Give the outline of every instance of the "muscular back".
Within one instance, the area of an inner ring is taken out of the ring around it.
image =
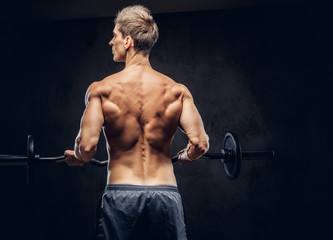
[[[109,171],[108,182],[115,184],[119,183],[123,184],[168,185],[176,185],[172,165],[170,159],[170,147],[182,112],[183,100],[183,96],[186,88],[167,77],[157,72],[150,68],[144,68],[138,67],[133,69],[126,69],[119,73],[111,76],[96,84],[96,91],[98,91],[101,98],[101,105],[104,118],[104,133],[108,143],[109,165]]]

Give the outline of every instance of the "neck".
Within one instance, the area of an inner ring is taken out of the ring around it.
[[[127,52],[126,57],[125,64],[125,68],[127,68],[131,66],[146,66],[151,67],[149,60],[149,54],[148,54],[145,56],[141,53],[136,52],[132,49],[131,49]]]

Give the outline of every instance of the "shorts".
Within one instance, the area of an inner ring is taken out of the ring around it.
[[[96,239],[101,240],[129,240],[134,239],[138,240],[142,239],[149,240],[187,240],[183,206],[181,198],[177,188],[173,186],[152,186],[130,185],[107,185],[103,194],[100,199],[96,217]]]

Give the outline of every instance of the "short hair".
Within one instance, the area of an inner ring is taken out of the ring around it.
[[[141,52],[145,55],[149,54],[152,48],[156,42],[159,36],[158,28],[156,22],[155,22],[149,9],[141,5],[133,5],[125,8],[118,12],[114,22],[120,32],[122,33],[123,37],[130,36],[134,41],[134,49],[139,52]]]

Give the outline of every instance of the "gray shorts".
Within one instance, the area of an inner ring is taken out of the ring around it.
[[[101,199],[97,210],[96,235],[96,239],[101,240],[127,240],[134,239],[138,240],[143,239],[147,240],[151,239],[158,240],[187,240],[184,218],[184,212],[181,197],[176,186],[151,186],[129,185],[107,185]]]

